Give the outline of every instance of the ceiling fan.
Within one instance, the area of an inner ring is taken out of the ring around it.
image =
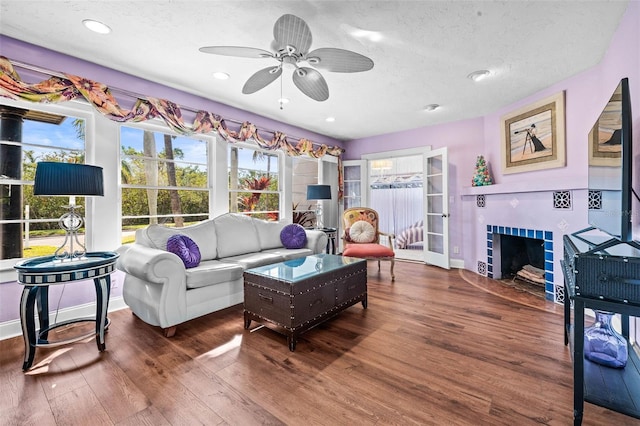
[[[373,68],[374,64],[370,58],[348,50],[336,48],[319,48],[309,52],[312,41],[312,36],[309,28],[305,21],[298,17],[290,14],[285,14],[276,21],[273,32],[274,40],[271,44],[272,52],[256,48],[236,46],[208,46],[199,48],[200,52],[229,56],[263,59],[270,58],[275,59],[279,64],[259,70],[249,78],[243,87],[242,94],[252,94],[262,89],[280,77],[284,66],[289,65],[294,67],[293,81],[297,88],[307,96],[317,101],[326,101],[329,96],[329,90],[326,82],[320,72],[313,68],[305,66],[301,66],[303,62],[321,70],[332,72],[350,73],[367,71]]]

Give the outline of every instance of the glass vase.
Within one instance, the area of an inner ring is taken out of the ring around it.
[[[606,366],[616,368],[624,368],[627,362],[628,356],[627,342],[625,338],[613,329],[611,322],[614,313],[604,311],[594,310],[595,314],[595,323],[584,330],[584,354],[585,358],[593,362]]]

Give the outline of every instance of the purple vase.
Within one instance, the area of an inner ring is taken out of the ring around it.
[[[616,368],[624,368],[627,362],[628,354],[627,342],[625,338],[614,330],[611,323],[613,313],[604,311],[594,310],[596,316],[594,324],[584,329],[584,354],[585,358],[593,362],[606,366]]]

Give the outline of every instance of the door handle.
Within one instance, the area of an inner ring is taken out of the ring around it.
[[[446,218],[450,216],[449,214],[445,213],[443,213],[442,216],[444,218]]]

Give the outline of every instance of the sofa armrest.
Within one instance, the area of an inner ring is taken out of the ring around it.
[[[325,252],[328,240],[327,235],[323,231],[317,230],[309,230],[305,230],[307,237],[307,243],[306,248],[311,250],[315,254],[317,254]]]
[[[144,281],[159,284],[174,281],[184,282],[185,278],[185,269],[184,264],[178,256],[170,252],[148,247],[137,243],[133,243],[122,247],[117,250],[120,254],[117,264],[117,268]]]

